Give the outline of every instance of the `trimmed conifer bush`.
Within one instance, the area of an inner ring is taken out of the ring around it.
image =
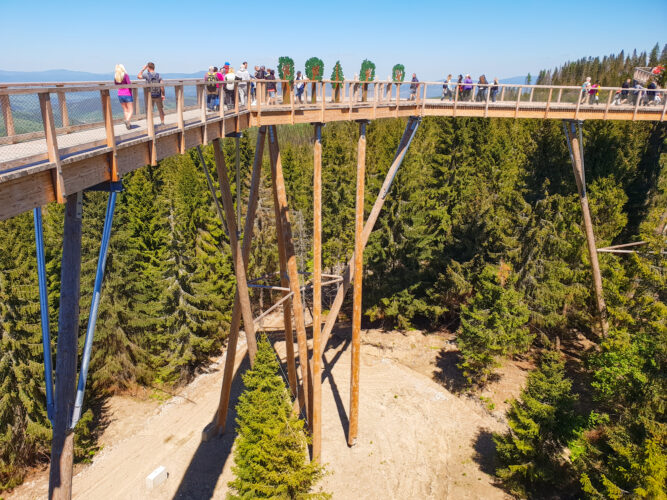
[[[316,81],[322,81],[324,72],[324,64],[322,60],[316,57],[312,57],[306,61],[305,66],[305,70],[306,76],[311,82],[311,102],[315,103],[317,98],[316,89]]]
[[[341,82],[344,80],[344,76],[342,67],[339,60],[337,61],[333,68],[331,78],[332,82]],[[334,102],[340,102],[340,96],[341,92],[342,84],[338,83],[332,83],[332,87],[334,94]]]
[[[291,92],[295,76],[294,63],[293,59],[287,56],[281,56],[278,61],[278,70],[280,80],[287,80],[288,83],[283,82],[281,85],[283,97],[283,103],[288,105],[291,101]]]
[[[238,416],[236,420],[238,434],[234,456],[235,464],[233,471],[236,477],[229,485],[233,492],[229,494],[229,499],[272,498],[329,498],[323,493],[309,494],[311,489],[324,473],[323,468],[315,462],[308,463],[306,456],[308,442],[303,427],[303,422],[293,415],[290,397],[282,378],[278,374],[279,366],[272,347],[264,335],[259,341],[254,367],[242,376],[246,390],[240,397],[237,407]]]

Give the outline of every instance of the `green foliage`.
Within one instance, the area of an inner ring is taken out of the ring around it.
[[[324,71],[324,64],[322,60],[316,57],[311,57],[306,61],[305,66],[305,72],[308,79],[314,81],[320,81],[323,79]]]
[[[463,306],[461,312],[461,326],[456,339],[463,359],[460,366],[469,383],[484,384],[497,364],[496,357],[525,352],[530,347],[533,337],[526,326],[529,318],[529,311],[522,298],[521,293],[514,288],[510,268],[504,264],[499,267],[493,266],[485,267],[476,286],[476,292],[470,304]]]
[[[293,59],[287,56],[279,57],[278,64],[278,71],[280,79],[290,81],[288,82],[293,83],[295,77],[294,64]]]
[[[571,381],[565,377],[565,365],[563,357],[558,351],[546,350],[542,352],[539,368],[530,374],[526,387],[523,391],[519,400],[513,400],[507,414],[510,429],[504,435],[495,434],[494,439],[500,464],[496,471],[504,486],[512,493],[522,497],[541,498],[557,489],[559,491],[567,491],[568,474],[567,463],[563,456],[564,447],[568,438],[573,435],[576,423],[572,408],[575,398],[571,393],[572,385]]]
[[[392,69],[392,80],[395,82],[403,82],[405,78],[405,69],[404,65],[400,64],[396,64]]]
[[[237,407],[237,428],[238,434],[234,454],[235,465],[233,469],[236,478],[228,484],[233,492],[229,494],[229,499],[272,498],[298,499],[303,498],[329,498],[324,494],[309,494],[311,490],[324,473],[323,468],[315,462],[306,462],[307,441],[302,422],[293,413],[289,393],[282,379],[278,374],[279,365],[272,347],[263,335],[258,342],[258,350],[253,368],[243,375],[245,390],[240,397]]]
[[[331,78],[330,78],[332,82],[342,82],[344,79],[344,75],[342,67],[340,61],[336,61],[332,71]],[[332,87],[335,89],[340,87],[342,85],[338,83],[332,83]]]
[[[375,78],[375,72],[376,66],[372,61],[365,59],[361,65],[359,76],[360,81],[367,82],[372,82]]]

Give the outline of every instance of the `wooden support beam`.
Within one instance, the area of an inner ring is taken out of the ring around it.
[[[387,173],[381,189],[372,209],[365,223],[362,238],[363,248],[366,245],[381,210],[394,178],[401,164],[420,121],[417,117],[411,117],[409,120],[401,140],[399,144],[395,158]],[[347,291],[354,278],[354,255],[353,255],[343,273],[343,280],[338,290],[322,331],[321,343],[323,353],[329,339]]]
[[[321,403],[321,371],[322,364],[321,341],[321,311],[322,307],[321,296],[322,252],[322,224],[321,220],[322,208],[322,179],[321,175],[322,165],[321,123],[315,123],[314,152],[313,197],[313,328],[312,388],[311,423],[312,445],[312,457],[314,461],[321,462],[321,436],[322,432]]]
[[[207,120],[206,113],[207,110],[206,105],[206,93],[204,85],[197,85],[197,89],[198,101],[200,108],[201,132],[201,142],[204,146],[208,143]],[[223,109],[223,104],[224,103],[220,102],[220,106],[221,112]],[[224,138],[224,132],[220,135]],[[222,125],[224,128],[224,119]]]
[[[155,139],[155,133],[153,111],[153,106],[151,92],[151,88],[144,88],[144,98],[146,105],[147,136],[151,139],[148,143],[148,149],[150,161],[150,164],[154,166],[157,165],[157,143]]]
[[[120,180],[120,176],[118,172],[118,166],[116,146],[114,130],[114,125],[112,113],[110,92],[107,88],[100,91],[101,98],[103,118],[105,126],[106,138],[106,145],[112,149],[108,156],[110,179],[112,182],[116,182]]]
[[[304,391],[299,389],[297,378],[295,353],[294,348],[294,338],[292,318],[293,305],[291,297],[284,301],[283,311],[288,377],[291,393],[293,398],[298,398],[299,408],[306,407]],[[276,231],[279,260],[280,279],[281,287],[285,289],[282,294],[284,297],[290,293],[288,273],[286,252],[285,247],[285,239],[282,224],[279,223],[280,219],[280,206],[275,182],[273,182],[272,187],[274,203],[274,211],[276,223]],[[277,157],[274,151],[270,151],[272,165],[277,161]]]
[[[177,125],[179,130],[178,143],[179,154],[184,154],[186,150],[185,141],[185,133],[184,110],[184,89],[183,85],[177,85],[175,88],[176,103],[177,109],[176,111],[177,115]]]
[[[589,256],[591,263],[598,315],[602,332],[602,336],[606,337],[608,333],[608,323],[606,305],[604,300],[601,273],[598,259],[597,250],[587,195],[583,159],[583,146],[581,143],[579,134],[582,124],[571,121],[565,121],[564,126],[572,160],[573,170],[580,200]]]
[[[356,444],[358,432],[359,402],[360,344],[362,306],[363,256],[363,250],[365,246],[362,235],[364,223],[364,198],[365,176],[366,144],[366,122],[362,121],[359,125],[360,129],[358,144],[358,154],[355,221],[355,237],[354,274],[356,278],[354,281],[351,356],[350,413],[349,418],[348,445],[352,446]]]
[[[228,177],[228,173],[223,153],[221,140],[217,137],[213,142],[214,151],[223,205],[229,236],[236,277],[237,287],[244,327],[246,334],[249,354],[252,367],[257,350],[254,323],[250,303],[245,266],[242,250],[238,240],[233,201]]]
[[[291,225],[289,215],[289,211],[282,169],[276,126],[269,126],[269,147],[271,158],[272,179],[280,211],[280,216],[276,223],[282,225],[282,230],[290,289],[293,294],[293,310],[297,335],[302,391],[310,391],[309,378],[309,365],[307,341],[298,272],[292,237]],[[306,414],[309,413],[308,397],[305,396]]]
[[[67,127],[70,125],[66,100],[66,92],[62,91],[57,92],[59,107],[61,114],[61,127]],[[62,85],[57,86],[62,88]]]
[[[0,105],[2,108],[2,112],[5,125],[6,129],[6,135],[9,137],[15,135],[15,130],[12,112],[11,110],[10,101],[9,95],[0,95]]]
[[[58,327],[55,385],[55,409],[49,477],[49,498],[53,500],[69,500],[71,496],[72,474],[74,451],[74,434],[70,428],[72,413],[75,401],[77,366],[77,353],[79,326],[79,309],[81,257],[82,211],[82,192],[67,195],[65,209],[61,274],[61,285]]]
[[[218,434],[224,433],[234,373],[234,369],[238,338],[242,314],[240,296],[237,289],[233,306],[223,379],[220,398],[215,420],[215,426]],[[245,222],[243,237],[242,255],[244,267],[247,267],[252,242],[254,225],[261,181],[261,172],[266,133],[266,127],[260,127],[258,132],[253,167],[251,184]],[[251,363],[254,363],[254,354],[251,358]]]
[[[40,105],[47,147],[47,151],[49,162],[53,163],[55,166],[52,170],[53,189],[55,198],[58,203],[65,203],[66,194],[60,156],[58,147],[54,117],[49,93],[39,93]]]

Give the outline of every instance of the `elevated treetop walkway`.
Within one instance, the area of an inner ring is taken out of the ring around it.
[[[164,82],[166,125],[155,125],[155,115],[148,86],[144,83],[129,85],[134,94],[135,116],[132,129],[128,131],[122,123],[122,111],[115,97],[116,85],[102,82],[0,84],[0,102],[3,118],[0,128],[0,220],[54,201],[63,202],[67,195],[107,181],[116,181],[124,174],[201,144],[256,126],[304,123],[315,123],[413,116],[486,117],[539,119],[665,121],[667,98],[664,90],[653,91],[662,98],[659,105],[645,105],[646,90],[639,95],[627,89],[627,99],[617,100],[622,88],[600,87],[596,101],[582,94],[581,86],[498,85],[495,93],[491,84],[452,85],[452,94],[443,100],[443,82],[420,82],[411,100],[410,83],[342,81],[306,82],[303,103],[291,98],[291,82],[278,80],[283,96],[274,104],[268,104],[265,91],[268,81],[254,81],[258,98],[250,105],[237,97],[248,93],[248,82],[232,82],[233,104],[216,111],[208,110],[206,83],[201,80],[169,80]],[[226,83],[217,88],[222,102]]]
[[[140,167],[213,141],[222,207],[200,148],[200,159],[221,218],[226,225],[237,284],[219,406],[206,438],[225,430],[241,320],[245,331],[251,364],[256,351],[254,319],[248,289],[253,282],[246,275],[261,180],[265,142],[269,151],[280,270],[280,280],[285,328],[289,386],[299,407],[304,408],[312,438],[312,456],[318,461],[321,453],[321,358],[348,290],[354,284],[348,443],[354,445],[358,432],[360,347],[363,252],[402,161],[423,116],[525,118],[563,120],[581,205],[595,290],[596,306],[602,336],[608,329],[599,267],[585,184],[581,123],[582,119],[664,121],[667,105],[665,90],[636,92],[632,89],[600,88],[597,98],[578,87],[564,86],[452,84],[451,92],[443,96],[443,82],[406,83],[343,81],[306,82],[303,102],[295,102],[290,82],[278,81],[283,97],[270,105],[265,92],[271,82],[255,80],[256,99],[248,105],[249,82],[222,83],[213,92],[223,101],[222,90],[228,91],[229,106],[212,111],[206,106],[211,94],[202,80],[164,81],[166,124],[156,126],[150,87],[144,84],[127,85],[133,90],[136,116],[132,129],[126,130],[114,92],[120,87],[106,83],[34,84],[0,84],[0,104],[3,116],[0,132],[0,221],[31,209],[34,215],[42,323],[47,409],[53,428],[49,497],[70,498],[74,429],[81,412],[117,192],[121,176]],[[336,295],[323,326],[321,304],[322,274],[321,270],[322,156],[321,130],[324,123],[336,121],[359,121],[357,153],[355,240],[354,253],[341,277]],[[313,305],[312,356],[310,356],[278,138],[277,124],[314,123],[313,164]],[[81,257],[82,191],[91,188],[110,190],[77,390],[76,383]],[[52,201],[65,203],[55,387],[52,378],[46,271],[40,207]],[[365,218],[364,210],[366,126],[369,119],[410,117],[374,205]],[[237,137],[237,169],[240,131],[259,126],[244,228],[237,223],[227,169],[220,138]],[[298,350],[294,353],[293,318]],[[663,98],[657,106],[655,96]]]

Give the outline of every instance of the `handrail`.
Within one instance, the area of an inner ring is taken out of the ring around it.
[[[148,87],[174,87],[180,85],[206,85],[211,83],[201,79],[164,79],[160,83],[140,81],[136,81],[130,84],[123,85],[107,82],[54,82],[29,84],[23,83],[0,83],[0,95],[13,95],[43,93],[74,92],[86,92],[103,90],[136,89]],[[490,82],[485,84],[476,82],[466,83],[451,82],[448,84],[457,86],[488,87],[527,89],[549,89],[582,90],[582,85],[548,85],[526,84],[502,83],[494,84]],[[375,80],[366,82],[361,80],[312,80],[303,79],[304,84],[310,83],[359,85],[381,83],[389,83],[395,85],[408,86],[413,82],[395,82],[388,80]],[[215,83],[220,84],[246,85],[251,82],[273,83],[280,84],[293,84],[292,80],[280,79],[271,80],[250,78],[250,80],[236,80],[229,82],[222,80]],[[642,87],[641,89],[617,87],[605,87],[601,86],[595,88],[599,91],[642,91],[665,92],[663,88],[649,89]],[[440,86],[447,83],[442,81],[421,81],[415,83],[419,86]]]

